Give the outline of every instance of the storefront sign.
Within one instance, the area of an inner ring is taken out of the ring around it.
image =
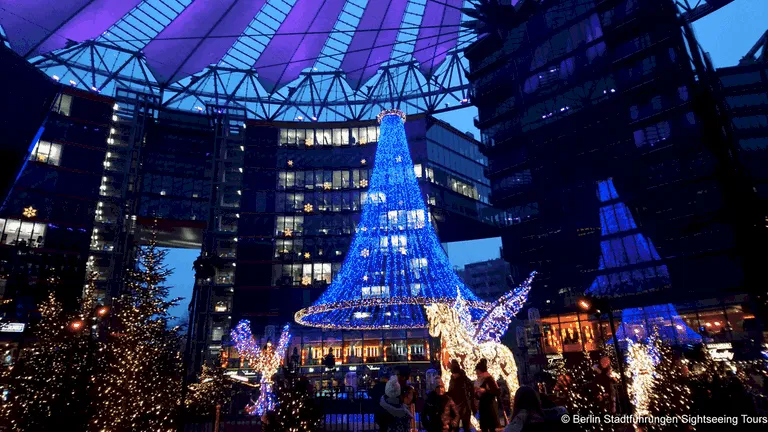
[[[558,361],[562,361],[564,358],[562,353],[557,353],[559,354],[550,354],[546,355],[548,368],[549,367],[550,367],[557,363]]]
[[[25,328],[25,323],[6,323],[4,324],[0,324],[0,332],[7,333],[23,333]]]
[[[718,361],[729,361],[733,359],[734,355],[731,343],[713,343],[709,344],[705,344],[713,360]]]

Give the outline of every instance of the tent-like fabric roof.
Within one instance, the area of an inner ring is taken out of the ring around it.
[[[390,61],[416,60],[426,77],[431,75],[460,43],[470,41],[459,36],[467,32],[460,29],[464,0],[115,0],[0,0],[0,22],[11,48],[20,55],[30,58],[91,40],[95,40],[141,52],[151,73],[159,84],[170,84],[200,72],[210,65],[228,65],[232,57],[254,69],[263,88],[270,93],[297,79],[303,70],[316,67],[325,55],[338,59],[351,87],[357,89],[375,74],[383,63]],[[404,56],[395,49],[399,41],[414,47]],[[414,15],[406,20],[406,13]],[[411,35],[417,30],[415,41]]]

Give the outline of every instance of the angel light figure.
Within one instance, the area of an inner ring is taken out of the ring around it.
[[[256,372],[260,373],[260,394],[255,404],[247,407],[246,412],[251,415],[261,415],[270,410],[274,410],[276,403],[273,391],[273,377],[283,362],[287,348],[291,338],[289,324],[284,326],[276,348],[269,339],[263,348],[259,347],[258,343],[251,333],[249,320],[242,320],[231,333],[236,349],[243,360],[247,360]]]

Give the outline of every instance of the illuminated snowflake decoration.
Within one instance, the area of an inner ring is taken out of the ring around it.
[[[359,183],[362,188],[368,187],[369,183],[368,180],[364,179],[361,179]]]
[[[367,160],[365,159],[361,159],[361,164],[365,165],[367,162]]]
[[[326,190],[331,190],[332,188],[332,184],[329,182],[324,182],[323,185],[323,189]]]
[[[361,257],[369,257],[370,255],[370,251],[367,249],[363,249],[361,252]]]
[[[304,276],[303,276],[301,280],[301,284],[306,286],[311,284],[311,277],[306,275]]]
[[[303,255],[303,256],[305,259],[309,259],[311,256],[312,255],[308,252],[305,252]]]
[[[313,206],[311,203],[307,203],[303,206],[304,212],[308,213],[313,211]]]
[[[36,217],[37,213],[37,210],[31,206],[24,208],[23,211],[22,215],[27,218],[31,218]]]

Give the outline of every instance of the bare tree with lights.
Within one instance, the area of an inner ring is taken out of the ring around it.
[[[163,284],[171,272],[164,263],[168,251],[157,248],[156,229],[153,229],[149,244],[143,248],[136,248],[136,266],[126,275],[126,291],[115,302],[113,308],[113,327],[108,339],[105,356],[108,365],[105,371],[97,377],[97,392],[101,400],[96,406],[96,412],[91,424],[91,429],[101,431],[154,431],[174,429],[181,388],[182,362],[180,351],[181,339],[179,327],[168,328],[169,309],[177,304],[179,299],[168,300],[168,288]]]
[[[652,416],[656,417],[673,416],[680,416],[690,414],[691,404],[691,391],[688,381],[688,369],[681,359],[676,357],[674,352],[670,346],[659,338],[655,341],[659,355],[659,362],[655,369],[655,380],[650,392],[650,401],[649,410]],[[649,430],[684,430],[688,425],[672,425],[648,424]]]

